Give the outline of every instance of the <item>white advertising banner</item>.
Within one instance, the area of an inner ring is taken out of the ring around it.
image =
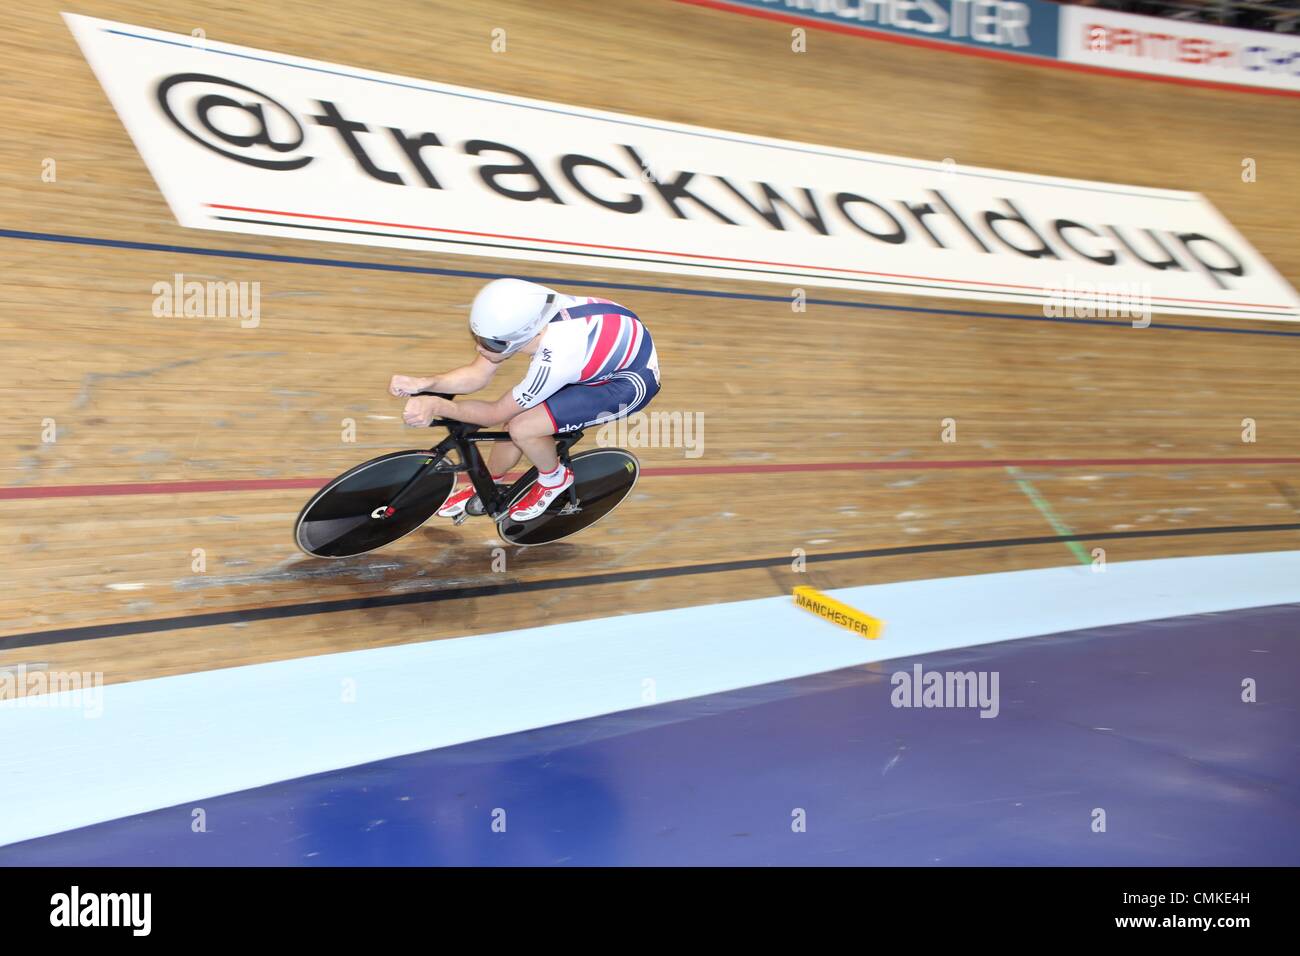
[[[1200,194],[958,166],[942,158],[909,159],[696,127],[373,72],[65,13],[77,41],[180,224],[187,227],[560,264],[574,277],[602,267],[776,283],[789,289],[816,286],[1059,306],[1085,317],[1089,305],[1140,298],[1155,312],[1296,320],[1300,315],[1296,292]]]
[[[1238,29],[1122,13],[1090,7],[1068,6],[1061,8],[1059,48],[1060,60],[1102,67],[1203,81],[1300,91],[1300,36]]]

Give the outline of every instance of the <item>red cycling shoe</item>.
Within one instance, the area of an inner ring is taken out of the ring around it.
[[[436,512],[437,516],[451,518],[455,518],[465,511],[467,503],[477,494],[471,482],[453,493]],[[500,482],[505,476],[493,476],[493,482]]]
[[[542,515],[559,495],[566,491],[574,483],[574,475],[571,469],[565,467],[561,482],[554,486],[543,485],[539,478],[522,498],[510,507],[509,514],[512,519],[518,521],[527,521]]]

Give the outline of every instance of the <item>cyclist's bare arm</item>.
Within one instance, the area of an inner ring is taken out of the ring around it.
[[[431,405],[436,417],[448,418],[467,423],[488,426],[507,422],[523,411],[515,400],[513,392],[508,391],[494,402],[470,399],[462,399],[451,401],[436,399]]]
[[[469,399],[449,400],[437,395],[418,395],[408,399],[403,412],[403,422],[410,426],[421,427],[429,425],[434,419],[450,419],[477,425],[490,425],[507,422],[523,411],[514,399],[513,392],[508,392],[494,402]]]
[[[390,381],[389,393],[398,397],[407,397],[420,392],[440,392],[454,394],[471,394],[486,386],[496,372],[496,364],[479,355],[469,364],[438,375],[426,377],[394,375]]]

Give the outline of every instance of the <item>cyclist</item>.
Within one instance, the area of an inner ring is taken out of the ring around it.
[[[393,396],[408,397],[403,416],[406,425],[426,426],[437,417],[486,426],[505,422],[512,441],[494,443],[487,463],[494,480],[499,480],[526,454],[538,471],[538,480],[510,509],[510,517],[522,521],[537,517],[574,482],[573,472],[559,462],[554,435],[615,420],[643,409],[661,389],[658,358],[650,332],[632,311],[607,299],[569,296],[527,280],[504,278],[487,283],[475,296],[470,315],[470,330],[476,342],[477,357],[469,364],[431,377],[393,375],[388,389]],[[526,374],[518,384],[495,401],[468,399],[449,400],[419,392],[473,393],[487,386],[502,363],[518,352],[532,357]],[[437,512],[442,517],[457,517],[476,492],[467,482]]]

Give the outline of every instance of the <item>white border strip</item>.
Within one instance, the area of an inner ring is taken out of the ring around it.
[[[209,797],[390,757],[626,710],[883,660],[1016,638],[1150,619],[1300,601],[1300,551],[1111,563],[1102,574],[1080,566],[857,587],[828,593],[886,621],[883,639],[869,642],[797,608],[789,596],[656,612],[240,667],[103,687],[102,714],[92,719],[85,710],[0,701],[0,737],[6,744],[0,767],[0,845]],[[343,703],[347,686],[355,688],[355,703]]]

